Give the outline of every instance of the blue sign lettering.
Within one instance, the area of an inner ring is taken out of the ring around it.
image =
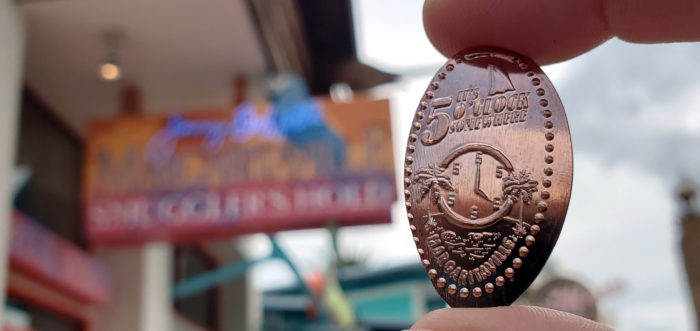
[[[276,107],[263,114],[258,114],[253,104],[243,103],[233,111],[234,117],[230,122],[211,120],[185,120],[180,114],[168,117],[166,126],[154,134],[146,146],[145,156],[149,164],[155,166],[162,166],[172,158],[179,140],[185,138],[202,138],[204,146],[211,151],[218,151],[227,139],[234,143],[245,143],[256,137],[263,140],[272,141],[278,141],[285,138],[295,145],[303,146],[312,141],[320,141],[330,146],[332,150],[335,164],[340,165],[344,164],[345,145],[341,138],[326,126],[321,112],[312,100],[306,100],[292,104],[282,107]]]

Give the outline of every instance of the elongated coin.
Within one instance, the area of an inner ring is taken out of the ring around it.
[[[463,51],[448,60],[435,75],[420,101],[409,136],[405,161],[405,197],[409,221],[421,260],[436,290],[449,305],[455,307],[484,307],[509,305],[522,294],[533,281],[546,262],[559,236],[569,203],[573,175],[571,138],[563,106],[553,86],[537,64],[523,56],[503,49],[482,47]]]

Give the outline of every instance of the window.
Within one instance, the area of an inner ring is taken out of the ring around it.
[[[178,313],[193,322],[211,330],[219,330],[219,292],[217,286],[205,291],[180,300],[175,300],[175,308]],[[175,283],[218,267],[215,259],[198,246],[193,245],[191,246],[184,246],[175,248],[174,260],[174,267]]]
[[[81,247],[85,247],[81,218],[81,209],[80,192],[83,150],[82,141],[71,132],[37,96],[25,89],[22,96],[17,155],[17,165],[28,166],[31,170],[31,177],[15,199],[15,208],[33,218],[55,233]]]

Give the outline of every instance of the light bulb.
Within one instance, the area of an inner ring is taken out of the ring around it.
[[[108,62],[102,64],[99,69],[99,73],[101,78],[106,81],[114,81],[118,80],[121,76],[121,68],[117,64]]]

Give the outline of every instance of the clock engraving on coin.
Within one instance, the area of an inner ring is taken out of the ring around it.
[[[405,161],[404,191],[409,222],[420,258],[436,290],[449,305],[455,307],[484,307],[510,305],[530,285],[544,265],[556,242],[562,227],[569,202],[572,180],[572,149],[568,125],[562,104],[550,81],[532,60],[503,49],[482,47],[463,51],[448,60],[434,77],[419,103],[409,137]]]

